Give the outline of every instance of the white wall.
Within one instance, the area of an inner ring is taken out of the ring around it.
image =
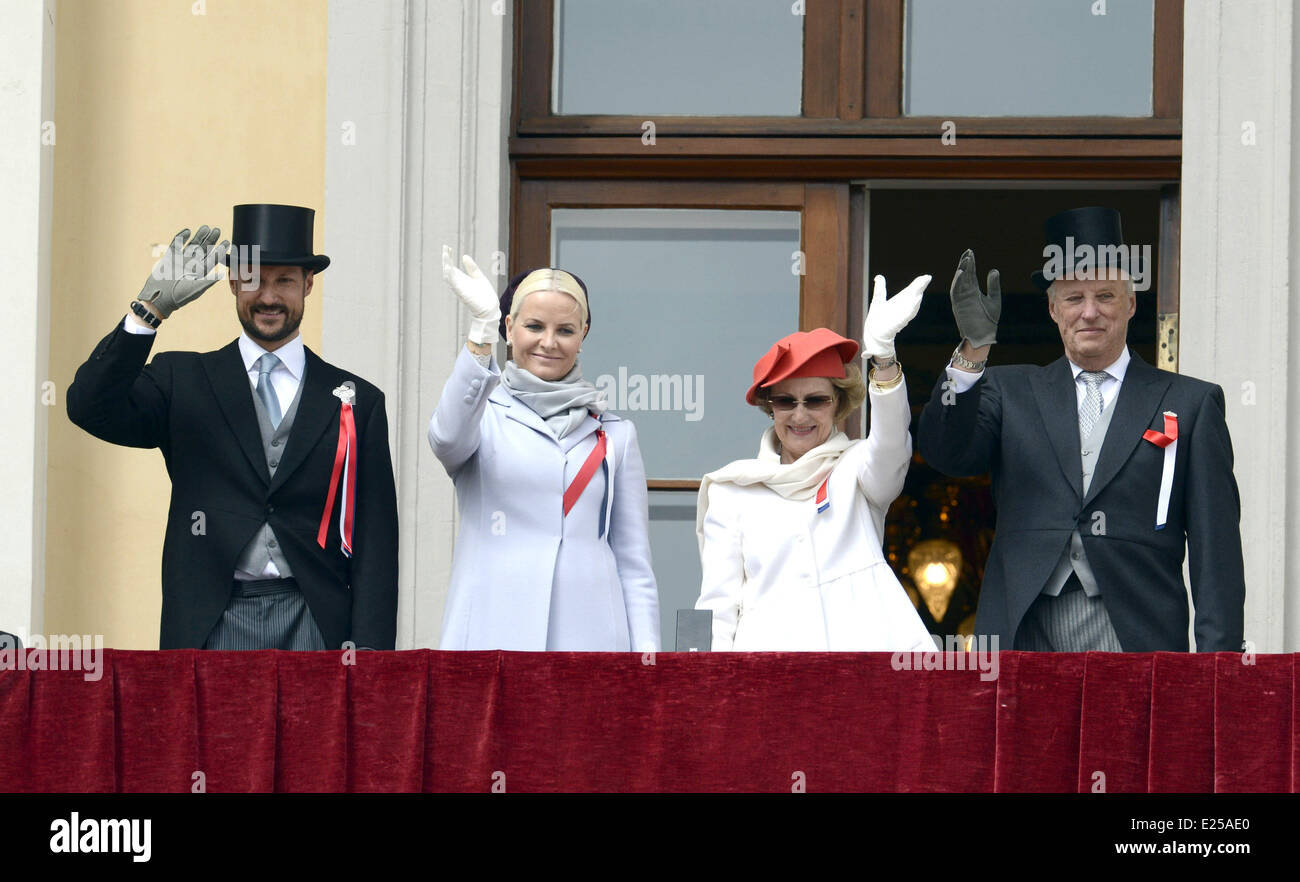
[[[22,634],[43,631],[47,442],[50,406],[63,407],[63,389],[47,388],[49,355],[50,246],[53,154],[58,133],[42,126],[54,120],[54,0],[18,0],[5,3],[0,38],[0,191],[5,197],[0,219],[0,305],[8,319],[0,352],[0,370],[7,388],[4,419],[0,419],[0,572],[4,572],[4,586],[0,594],[0,629]]]

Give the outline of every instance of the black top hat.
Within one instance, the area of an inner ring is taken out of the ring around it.
[[[500,304],[501,318],[499,324],[499,330],[501,338],[506,338],[505,318],[510,312],[512,306],[514,294],[519,286],[526,277],[541,267],[537,267],[520,273],[510,279],[506,288],[500,298]],[[582,279],[572,272],[565,270],[578,282],[587,298],[587,323],[589,327],[591,320],[590,295],[587,287]]]
[[[1064,260],[1055,262],[1056,266],[1072,267],[1076,265],[1080,246],[1088,246],[1088,265],[1093,269],[1108,268],[1124,268],[1131,276],[1140,273],[1142,268],[1115,262],[1116,249],[1123,249],[1124,256],[1119,259],[1126,262],[1129,250],[1125,245],[1122,232],[1120,212],[1104,207],[1083,207],[1065,211],[1050,218],[1044,223],[1044,269],[1049,269],[1053,264],[1047,253],[1047,247],[1055,246]],[[1064,273],[1038,271],[1031,273],[1032,282],[1041,290],[1046,290],[1054,280]]]
[[[301,266],[306,270],[320,272],[330,264],[328,256],[313,254],[313,234],[314,210],[303,207],[274,204],[243,204],[234,206],[230,256],[226,259],[228,266],[232,259],[248,265],[255,253],[258,262],[263,265],[280,266]]]

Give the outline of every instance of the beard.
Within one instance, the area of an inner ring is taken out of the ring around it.
[[[284,305],[268,310],[264,310],[258,306],[250,309],[247,315],[240,313],[239,318],[242,326],[250,338],[259,342],[274,343],[291,337],[298,331],[302,318],[302,311],[295,313]],[[278,314],[284,317],[277,331],[266,334],[256,325],[256,315],[260,312],[272,315]]]

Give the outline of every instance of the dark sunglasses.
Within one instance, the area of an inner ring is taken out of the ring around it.
[[[770,403],[774,410],[785,412],[792,411],[801,403],[807,411],[818,411],[823,410],[830,406],[834,400],[833,396],[817,395],[801,400],[788,396],[778,396],[770,399]]]

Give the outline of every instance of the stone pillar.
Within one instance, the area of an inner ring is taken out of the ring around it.
[[[1262,653],[1300,650],[1300,477],[1300,391],[1297,387],[1300,330],[1289,296],[1295,274],[1296,234],[1292,221],[1298,201],[1292,141],[1294,21],[1291,0],[1188,0],[1185,6],[1183,144],[1181,215],[1180,370],[1223,386],[1242,503],[1241,525],[1246,569],[1246,637]]]
[[[50,322],[50,267],[53,153],[58,139],[54,121],[55,0],[22,0],[6,5],[4,23],[0,30],[0,149],[0,193],[4,193],[4,210],[0,215],[0,304],[9,318],[0,350],[0,369],[7,387],[5,419],[0,420],[0,498],[0,561],[4,574],[4,589],[0,593],[0,630],[22,634],[44,631],[44,599],[47,446],[50,409],[63,406],[61,390],[48,377]]]
[[[328,60],[325,245],[332,258],[324,311],[323,344],[325,357],[377,383],[386,394],[398,490],[400,541],[399,648],[436,647],[449,580],[456,512],[452,483],[427,445],[426,425],[465,337],[469,318],[441,278],[441,245],[473,255],[487,273],[507,268],[494,254],[505,252],[509,217],[509,168],[506,146],[511,88],[511,3],[468,0],[331,0]],[[500,289],[506,278],[493,277]]]

